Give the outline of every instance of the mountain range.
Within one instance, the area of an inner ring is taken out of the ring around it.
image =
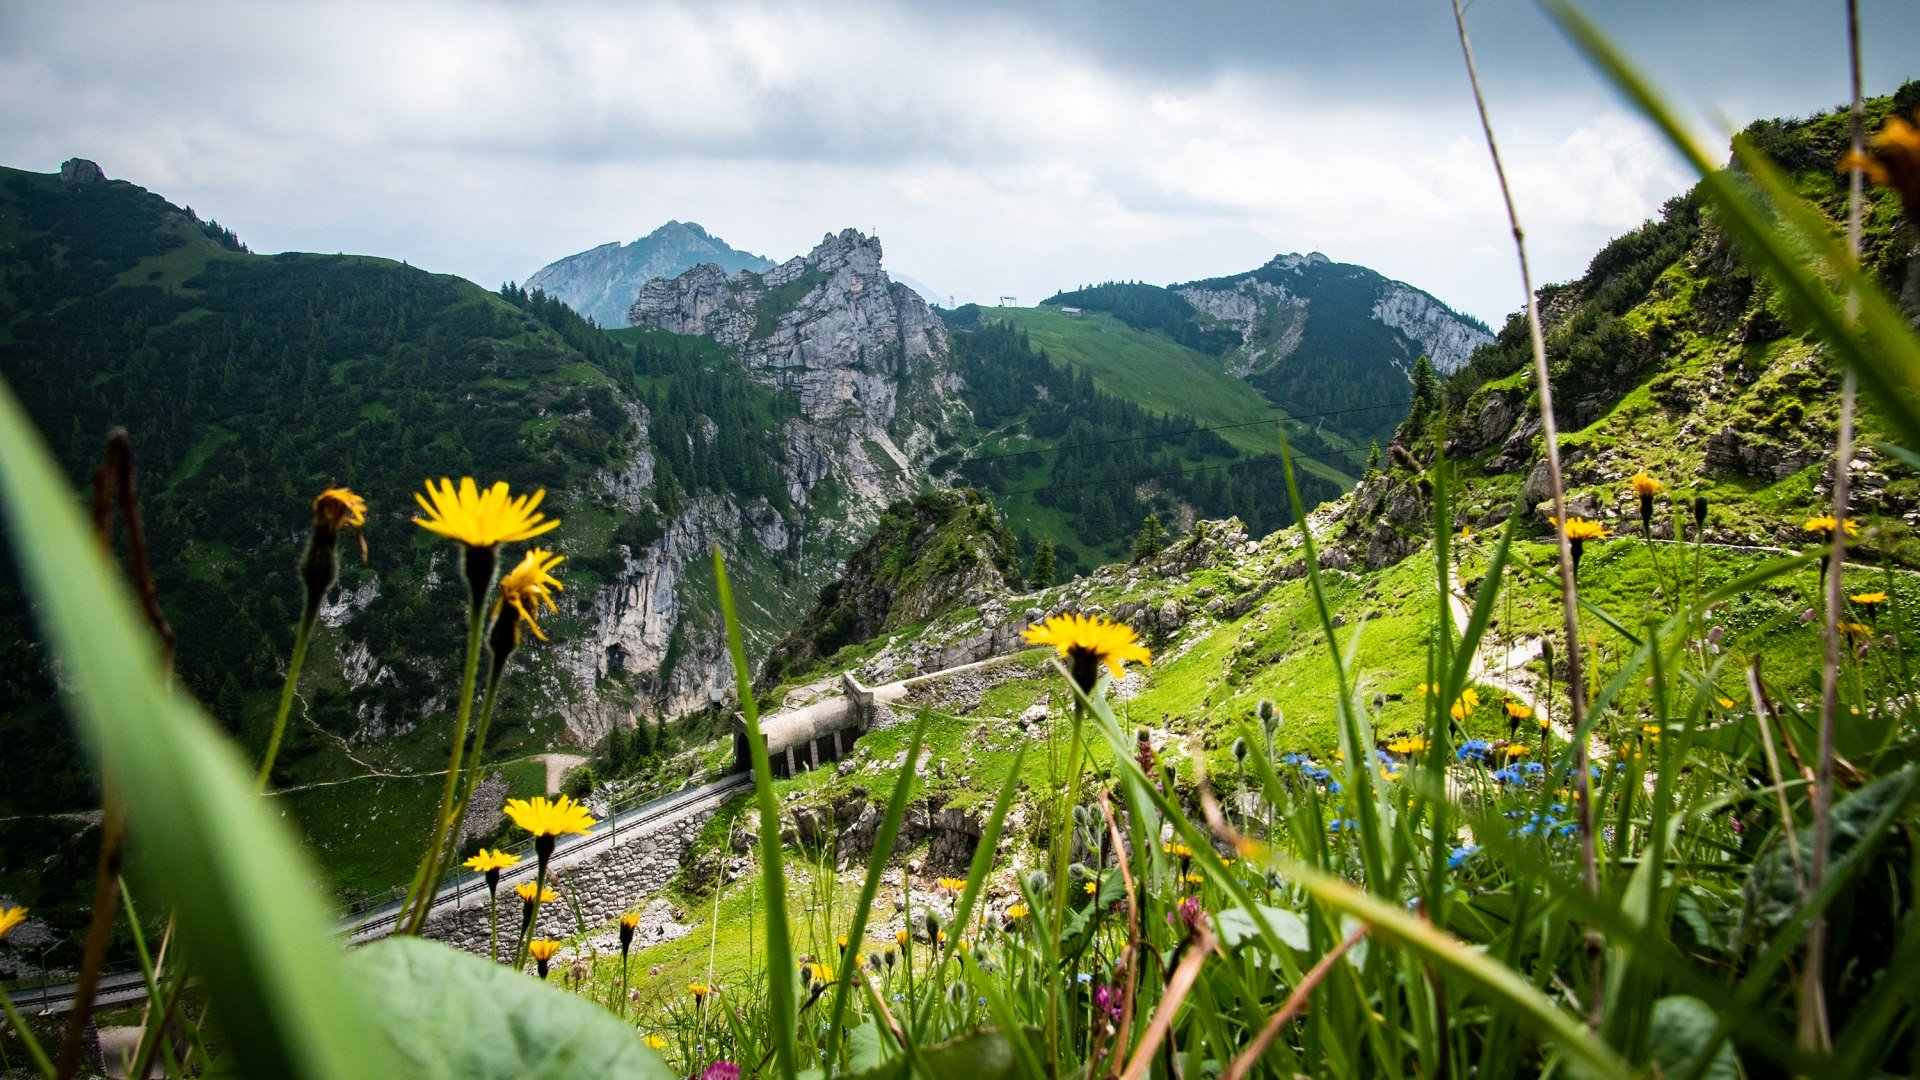
[[[1291,444],[1309,506],[1338,496],[1366,473],[1374,439],[1405,415],[1409,353],[1446,358],[1481,331],[1416,290],[1316,256],[1284,256],[1249,274],[1153,291],[1179,317],[1154,323],[1120,300],[939,311],[888,275],[879,241],[849,229],[776,266],[683,223],[557,261],[526,284],[495,291],[379,258],[252,252],[230,231],[78,161],[60,175],[0,171],[0,367],[80,488],[111,425],[127,426],[137,446],[156,580],[180,638],[178,675],[247,746],[259,746],[271,714],[299,595],[290,578],[313,491],[346,483],[370,499],[368,561],[348,566],[325,614],[275,781],[348,892],[380,888],[405,872],[406,845],[368,842],[366,808],[431,800],[431,783],[412,776],[445,753],[448,666],[459,609],[444,548],[409,524],[411,495],[428,476],[473,474],[547,492],[568,577],[547,646],[526,651],[487,746],[509,784],[537,784],[529,754],[594,744],[614,729],[685,714],[723,716],[732,681],[711,596],[710,550],[726,554],[756,659],[793,627],[897,499],[943,483],[978,486],[1008,523],[1007,579],[1040,588],[1121,557],[1149,513],[1178,533],[1199,519],[1236,516],[1258,536],[1292,522],[1277,450]],[[55,693],[8,567],[0,576],[0,736],[32,765],[0,800],[6,813],[92,806],[91,784],[54,714]],[[1260,380],[1319,370],[1347,386],[1310,409]],[[1042,546],[1052,551],[1055,579],[1033,580]]]

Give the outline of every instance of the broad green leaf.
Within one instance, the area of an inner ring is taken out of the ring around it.
[[[885,1047],[876,1021],[870,1020],[850,1030],[848,1037],[848,1053],[849,1069],[855,1071],[871,1069],[880,1065],[885,1058]]]
[[[410,937],[394,937],[363,947],[351,957],[359,993],[376,1006],[377,1025],[400,1047],[406,1061],[405,1070],[389,1075],[448,1080],[580,1080],[592,1076],[669,1080],[677,1075],[627,1024],[599,1006],[548,985],[528,975],[443,944]]]
[[[320,875],[272,804],[252,794],[251,770],[190,697],[164,677],[154,636],[78,510],[71,490],[33,431],[11,390],[0,384],[0,499],[40,629],[72,692],[65,701],[87,746],[125,800],[136,880],[151,884],[177,915],[180,942],[207,995],[234,1072],[255,1077],[399,1076],[388,1041],[368,1036],[371,1019],[348,979],[330,916],[313,885]]]
[[[1880,778],[1836,804],[1831,817],[1831,879],[1840,878],[1865,843],[1877,839],[1890,820],[1913,799],[1920,777],[1911,766]],[[1784,842],[1774,844],[1753,863],[1748,880],[1740,933],[1743,943],[1752,944],[1784,927],[1804,906],[1803,889]],[[1802,851],[1812,848],[1812,830],[1810,826],[1797,830]]]
[[[916,1053],[928,1076],[969,1080],[1009,1080],[1022,1075],[1016,1063],[1014,1050],[1005,1035],[996,1031],[985,1031],[946,1042],[918,1048]],[[861,1071],[844,1074],[849,1080],[880,1080],[902,1075],[904,1063],[896,1061]]]
[[[1311,950],[1310,931],[1304,919],[1297,912],[1263,905],[1256,905],[1279,937],[1292,949],[1302,952]],[[1227,908],[1215,917],[1221,944],[1228,949],[1237,948],[1250,942],[1259,944],[1260,933],[1250,916],[1239,908]]]
[[[1740,1072],[1732,1047],[1718,1034],[1719,1016],[1701,999],[1680,995],[1663,997],[1654,1004],[1648,1039],[1650,1056],[1665,1076],[1696,1076],[1706,1080],[1738,1080]],[[1701,1070],[1701,1060],[1712,1049],[1711,1058]]]

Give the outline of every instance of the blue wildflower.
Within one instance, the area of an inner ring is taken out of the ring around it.
[[[1470,762],[1483,763],[1489,759],[1491,752],[1491,745],[1484,739],[1471,739],[1462,743],[1456,750],[1456,758],[1462,762]]]
[[[1448,869],[1457,870],[1476,854],[1480,849],[1479,845],[1469,844],[1454,848],[1448,857]]]

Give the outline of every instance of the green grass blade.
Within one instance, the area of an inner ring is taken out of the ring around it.
[[[869,865],[847,934],[849,946],[840,955],[826,1038],[830,1049],[825,1068],[830,1077],[838,1061],[839,1034],[852,981],[856,974],[856,961],[863,953],[863,940],[872,904],[904,818],[915,776],[915,769],[928,720],[923,716],[912,728],[904,761],[898,775],[869,858]]]
[[[1524,1020],[1588,1074],[1598,1077],[1632,1077],[1634,1070],[1609,1047],[1587,1030],[1579,1020],[1554,1004],[1514,970],[1411,913],[1292,859],[1274,856],[1264,860],[1328,906],[1368,923],[1377,935],[1382,935],[1479,985],[1504,1010]]]
[[[722,555],[717,545],[712,552],[718,595],[723,614],[754,777],[756,802],[760,814],[759,835],[763,890],[766,904],[768,984],[771,1014],[771,1038],[780,1075],[792,1080],[800,1064],[796,1038],[797,1015],[794,955],[789,933],[779,825],[779,808],[773,792],[770,764],[753,697],[740,627]]]
[[[9,389],[0,384],[0,499],[10,525],[26,591],[33,597],[43,635],[74,690],[67,702],[88,747],[125,797],[134,864],[177,912],[181,943],[192,959],[241,1074],[292,1077],[399,1074],[390,1043],[372,1038],[332,935],[332,919],[312,886],[320,872],[303,855],[290,826],[251,791],[251,770],[184,691],[167,684],[152,634],[75,505],[74,497]]]

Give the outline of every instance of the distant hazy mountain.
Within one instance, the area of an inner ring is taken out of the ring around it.
[[[615,241],[557,260],[538,271],[524,284],[558,297],[574,309],[604,327],[625,327],[627,311],[645,283],[652,278],[672,278],[702,263],[716,264],[729,275],[742,270],[764,271],[775,266],[772,260],[733,248],[695,223],[670,221],[646,236],[626,245]]]

